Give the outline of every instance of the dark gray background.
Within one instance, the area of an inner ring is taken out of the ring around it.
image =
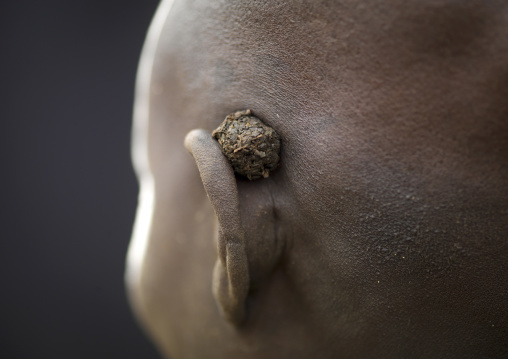
[[[82,0],[1,0],[0,5],[0,135],[0,199],[0,358],[158,358],[157,353],[136,324],[127,304],[123,282],[124,262],[136,206],[137,185],[130,162],[130,133],[135,73],[144,38],[158,1]]]

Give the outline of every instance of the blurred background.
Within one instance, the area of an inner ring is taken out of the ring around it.
[[[132,1],[128,0],[1,0],[0,5],[0,135],[0,199],[0,358],[160,358],[136,323],[127,304],[123,280],[124,262],[135,212],[138,187],[130,162],[130,133],[136,68],[146,32],[157,5],[157,0]]]

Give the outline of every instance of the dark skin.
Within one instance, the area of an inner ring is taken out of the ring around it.
[[[134,310],[161,351],[170,358],[482,358],[505,358],[508,352],[508,91],[508,4],[496,1],[392,1],[361,3],[354,1],[318,1],[310,3],[176,1],[167,17],[164,5],[148,39],[139,77],[134,137],[134,159],[143,190],[128,263],[127,278]],[[281,167],[268,178],[252,181],[236,178],[210,134],[229,113],[248,108],[281,136]]]

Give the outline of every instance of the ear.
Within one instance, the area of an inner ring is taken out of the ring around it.
[[[194,157],[206,192],[215,212],[218,222],[218,256],[213,275],[213,293],[223,316],[231,323],[238,326],[244,322],[246,301],[253,284],[259,281],[272,271],[278,260],[282,251],[281,241],[277,241],[277,233],[275,229],[273,201],[266,186],[256,186],[262,180],[241,183],[239,195],[237,182],[231,165],[222,153],[220,146],[206,130],[193,130],[185,137],[185,145]]]

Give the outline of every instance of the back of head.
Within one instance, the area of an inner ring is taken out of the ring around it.
[[[333,358],[506,357],[508,350],[508,120],[508,7],[502,2],[432,0],[369,2],[346,1],[282,2],[178,0],[163,1],[152,25],[140,66],[134,132],[134,158],[141,185],[140,204],[128,260],[127,279],[135,312],[160,349],[171,358]],[[235,175],[211,134],[229,113],[246,108],[277,132],[281,140],[280,167],[268,177],[251,181]]]

